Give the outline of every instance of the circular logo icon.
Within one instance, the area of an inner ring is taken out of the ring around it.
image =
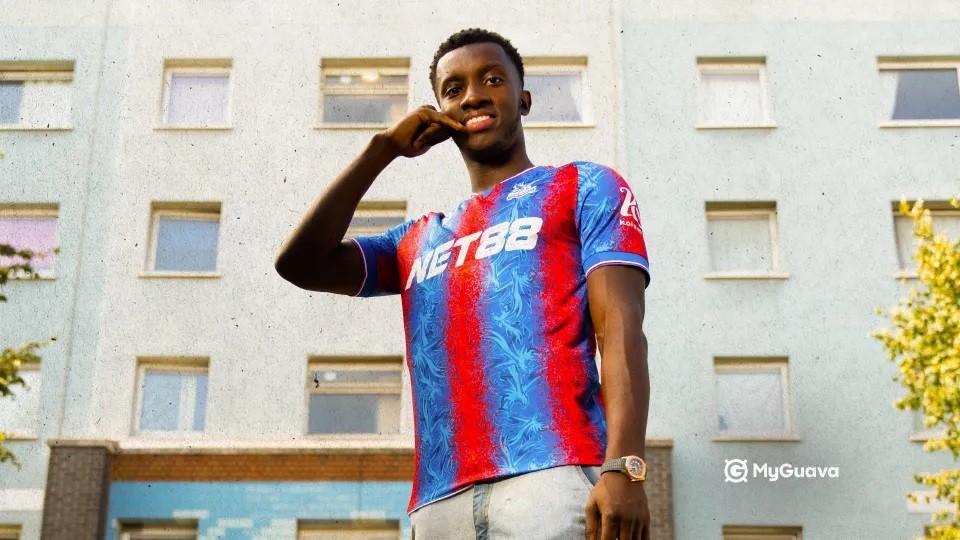
[[[747,482],[748,468],[747,460],[741,459],[732,459],[730,460],[725,460],[724,475],[725,473],[725,482],[730,482],[734,483]]]

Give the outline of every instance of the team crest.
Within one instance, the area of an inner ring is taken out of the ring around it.
[[[526,196],[532,194],[536,191],[536,187],[531,184],[517,183],[509,193],[506,197],[507,200],[511,200]]]

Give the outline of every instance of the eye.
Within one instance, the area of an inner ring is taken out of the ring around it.
[[[451,87],[447,89],[444,94],[445,96],[449,96],[453,95],[450,93],[459,90],[459,88],[455,87]]]
[[[493,76],[487,80],[495,83],[499,82],[502,82],[503,80],[501,77],[497,76]]]

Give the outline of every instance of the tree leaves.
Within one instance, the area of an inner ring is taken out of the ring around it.
[[[913,234],[919,243],[912,259],[917,260],[919,288],[911,287],[907,297],[885,312],[877,307],[876,314],[889,316],[893,328],[875,330],[869,334],[882,342],[890,360],[897,363],[899,374],[895,378],[908,392],[893,404],[900,410],[919,410],[923,412],[925,428],[943,427],[945,431],[925,442],[923,449],[928,452],[949,451],[955,461],[960,457],[960,240],[947,238],[943,233],[935,234],[930,211],[919,199],[912,207],[904,200],[900,200],[899,212],[913,219]],[[929,538],[940,540],[960,540],[960,468],[914,475],[915,482],[933,488],[933,498],[950,503],[952,509],[934,514]],[[960,209],[960,200],[951,197],[950,204]],[[919,502],[919,498],[908,494],[910,501]],[[922,496],[927,504],[932,500],[930,496]]]

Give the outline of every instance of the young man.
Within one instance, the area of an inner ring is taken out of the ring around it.
[[[628,184],[611,168],[580,160],[561,166],[534,166],[526,154],[521,118],[532,110],[532,95],[523,88],[523,64],[517,51],[502,35],[470,28],[448,38],[435,54],[430,76],[440,110],[426,104],[376,136],[316,202],[279,252],[275,266],[282,277],[303,289],[358,296],[401,294],[414,406],[415,436],[415,473],[409,506],[414,540],[525,538],[649,540],[649,513],[644,487],[644,452],[649,391],[646,338],[641,330],[649,266],[636,202]],[[390,229],[381,235],[342,240],[358,203],[378,175],[398,156],[413,158],[452,138],[464,160],[474,194],[448,214],[434,211]],[[594,358],[597,344],[602,356],[602,390]]]

